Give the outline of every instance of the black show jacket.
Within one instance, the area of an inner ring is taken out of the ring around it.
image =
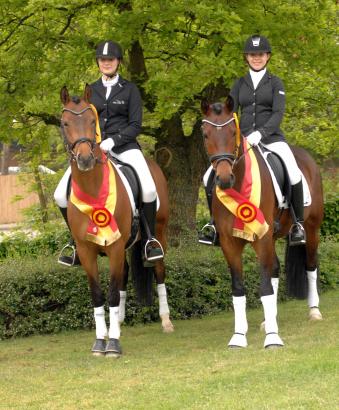
[[[139,90],[135,84],[126,80],[119,76],[118,83],[113,86],[107,101],[106,96],[107,88],[104,86],[101,78],[95,82],[91,84],[91,102],[96,108],[98,113],[101,132],[103,141],[109,137],[113,139],[115,144],[113,150],[115,153],[121,153],[130,149],[140,149],[136,139],[141,132],[142,116],[142,102]]]
[[[285,109],[285,96],[284,85],[280,79],[266,71],[255,90],[253,84],[251,77],[249,73],[235,81],[230,93],[234,100],[234,111],[237,112],[240,106],[240,128],[243,135],[247,136],[251,133],[257,130],[262,134],[262,143],[267,144],[279,141],[285,141],[285,138],[280,128]]]

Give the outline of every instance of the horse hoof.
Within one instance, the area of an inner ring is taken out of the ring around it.
[[[162,322],[162,329],[164,333],[170,333],[174,332],[174,327],[170,319],[169,318],[169,314],[166,314],[161,316]]]
[[[237,333],[235,333],[228,344],[229,349],[230,348],[244,348],[248,346],[247,341],[246,335]]]
[[[277,333],[270,333],[266,335],[266,336],[264,344],[264,347],[268,349],[272,348],[276,348],[284,346],[284,344],[282,340]]]
[[[93,356],[101,356],[105,355],[106,349],[106,341],[103,339],[96,339],[93,346],[91,351]]]
[[[119,340],[118,339],[110,338],[108,342],[107,343],[105,353],[107,357],[118,358],[122,355],[122,352]]]
[[[320,308],[314,307],[310,309],[309,314],[309,320],[312,321],[318,321],[323,320],[322,314],[321,313],[319,309]]]

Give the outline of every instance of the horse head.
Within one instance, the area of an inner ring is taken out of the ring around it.
[[[63,106],[61,121],[61,130],[67,149],[71,156],[71,160],[76,162],[77,166],[80,171],[89,171],[93,169],[98,160],[95,154],[96,149],[98,156],[102,153],[97,145],[96,136],[96,114],[89,102],[91,90],[87,83],[82,98],[76,96],[70,97],[66,85],[61,90],[60,95]]]
[[[235,177],[233,173],[233,166],[236,158],[239,142],[237,136],[239,135],[236,118],[233,113],[233,109],[234,103],[232,97],[229,95],[224,103],[219,102],[211,104],[206,100],[202,100],[201,105],[201,109],[204,116],[202,123],[202,132],[204,139],[205,148],[216,174],[216,184],[222,189],[232,188],[235,182]]]

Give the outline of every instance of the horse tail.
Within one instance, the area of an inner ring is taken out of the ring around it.
[[[154,271],[154,267],[144,267],[143,263],[142,252],[142,248],[141,241],[137,241],[133,246],[131,250],[131,256],[130,263],[134,286],[139,303],[143,305],[148,306],[152,305],[153,299],[153,287]]]
[[[285,255],[285,265],[286,279],[287,295],[299,299],[306,299],[307,295],[307,284],[306,261],[306,245],[290,246],[288,238],[287,240]]]

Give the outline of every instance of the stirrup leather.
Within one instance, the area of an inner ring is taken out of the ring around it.
[[[164,255],[164,253],[163,248],[161,244],[156,238],[152,237],[153,238],[148,239],[145,244],[144,247],[144,257],[146,261],[155,261],[161,259],[163,259]],[[159,254],[154,256],[150,256],[150,258],[147,254],[147,251],[149,246],[150,246],[155,250],[160,250]],[[155,245],[157,246],[152,246]]]
[[[306,242],[306,235],[305,230],[302,224],[302,223],[298,222],[293,223],[289,231],[289,242],[291,246],[295,245],[299,245],[307,243]],[[296,231],[300,232],[301,233],[300,238],[295,238]]]
[[[199,237],[198,242],[204,244],[211,245],[215,244],[217,237],[217,232],[215,227],[214,224],[208,223],[204,225],[199,234]]]
[[[58,263],[59,263],[66,266],[74,266],[76,258],[76,249],[74,245],[69,243],[65,245],[60,252],[58,259]],[[67,248],[68,249],[69,247],[72,251],[71,257],[65,254],[64,253]],[[69,262],[66,260],[69,259]]]

